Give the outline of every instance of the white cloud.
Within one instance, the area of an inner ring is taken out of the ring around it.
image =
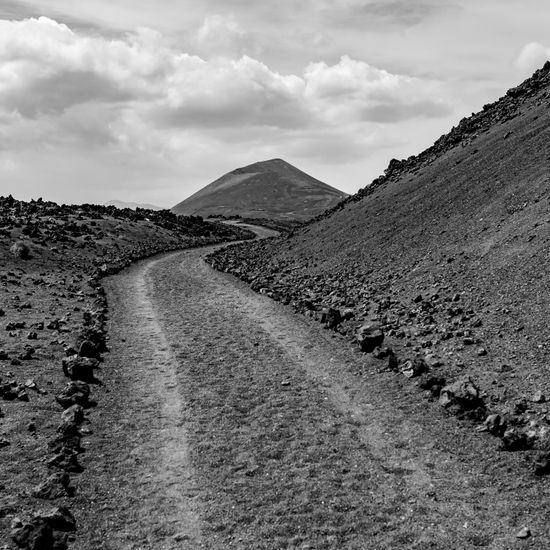
[[[546,61],[550,60],[550,47],[548,47],[536,42],[532,42],[525,45],[522,49],[515,62],[517,69],[525,76],[530,76],[534,71],[542,66]]]
[[[122,37],[111,39],[74,30],[51,19],[42,18],[17,21],[0,20],[0,148],[5,156],[14,151],[21,179],[29,177],[28,159],[39,152],[53,182],[56,176],[53,151],[72,159],[63,166],[62,177],[86,164],[83,159],[89,154],[105,160],[96,164],[98,171],[114,170],[122,180],[139,182],[150,176],[145,169],[122,176],[122,166],[131,166],[130,157],[139,156],[141,165],[159,169],[162,165],[171,176],[187,164],[208,163],[213,151],[229,150],[233,158],[248,158],[254,151],[256,155],[285,156],[322,161],[330,156],[333,163],[345,163],[383,145],[377,127],[417,117],[432,118],[449,113],[445,89],[436,82],[391,73],[346,56],[333,64],[322,62],[308,64],[302,71],[285,74],[250,56],[231,57],[218,55],[206,59],[180,50],[166,42],[158,32],[143,28]],[[240,28],[231,18],[213,18],[205,22],[197,37],[205,43],[221,29],[228,32],[216,49],[226,40],[239,40]],[[107,179],[102,187],[106,189],[112,184]]]
[[[247,36],[233,15],[224,15],[215,14],[206,16],[202,25],[198,30],[196,34],[196,40],[198,48],[201,54],[210,56],[239,57],[245,54],[247,49]]]
[[[80,134],[84,140],[87,136],[95,143],[109,142],[109,130],[125,144],[131,141],[132,126],[152,125],[166,128],[246,126],[289,128],[327,127],[353,121],[393,122],[409,118],[439,116],[448,112],[441,87],[436,83],[390,73],[344,56],[337,64],[330,66],[323,62],[310,64],[301,75],[282,75],[257,60],[244,56],[237,60],[219,57],[208,61],[163,45],[161,37],[152,30],[142,29],[124,39],[110,40],[96,36],[81,35],[50,19],[41,18],[14,22],[0,21],[0,99],[4,108],[18,113],[25,119],[47,118],[49,127],[58,115],[60,131]],[[230,28],[226,21],[214,20],[201,30],[203,39],[221,25]],[[125,120],[134,120],[126,129],[121,128]],[[86,109],[84,105],[94,105],[94,109]],[[94,121],[94,110],[100,115]],[[98,120],[105,124],[104,128],[97,124]]]
[[[380,122],[390,122],[419,117],[437,117],[450,113],[450,104],[442,87],[439,83],[401,75],[396,75],[361,62],[343,56],[338,64],[330,66],[323,62],[310,64],[305,71],[306,89],[306,96],[312,100],[322,112],[333,120],[362,120]]]

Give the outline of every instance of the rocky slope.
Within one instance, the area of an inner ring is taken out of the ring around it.
[[[221,177],[172,208],[176,214],[210,216],[231,216],[236,215],[246,218],[290,219],[304,221],[312,218],[341,201],[348,195],[312,177],[279,158],[267,161],[259,162],[235,170]]]
[[[119,209],[123,209],[128,208],[134,210],[138,208],[151,210],[158,211],[164,208],[151,204],[147,203],[143,203],[131,202],[119,200],[112,200],[105,203],[105,206],[114,206]]]
[[[550,417],[545,397],[550,396],[548,319],[549,315],[550,176],[548,171],[550,132],[550,62],[495,103],[462,121],[427,150],[404,161],[393,160],[382,177],[290,235],[278,239],[227,248],[209,259],[213,266],[241,277],[256,289],[335,329],[380,358],[380,366],[412,379],[430,398],[438,399],[447,410],[481,423],[479,428],[492,432],[500,449],[524,451],[538,473],[548,472],[549,429]]]
[[[102,353],[107,351],[107,335],[105,329],[107,307],[101,282],[103,276],[114,273],[140,258],[164,251],[250,237],[250,233],[239,228],[205,222],[199,217],[179,217],[167,211],[133,210],[91,205],[63,206],[40,200],[27,203],[9,197],[0,199],[0,462],[0,546],[14,544],[19,548],[47,550],[65,548],[77,526],[70,510],[73,491],[71,477],[80,473],[81,439],[93,431],[85,411],[94,405],[94,385],[101,384]]]

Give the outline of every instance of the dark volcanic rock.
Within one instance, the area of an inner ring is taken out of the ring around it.
[[[74,489],[70,485],[70,477],[67,473],[63,472],[61,473],[55,473],[51,475],[44,481],[37,486],[31,491],[31,495],[37,498],[48,500],[53,500],[57,498],[61,498],[67,496],[72,496],[74,493]]]
[[[62,470],[66,472],[79,473],[83,471],[83,467],[79,464],[78,459],[77,453],[66,451],[68,452],[63,451],[48,460],[47,464],[49,468]]]
[[[73,514],[65,507],[58,507],[48,512],[36,515],[28,522],[24,523],[19,520],[15,520],[12,526],[11,537],[14,543],[20,548],[24,550],[65,550],[67,547],[68,533],[76,531],[76,524]]]
[[[480,395],[479,390],[469,376],[464,376],[453,383],[442,388],[440,393],[439,402],[448,412],[460,417],[467,417],[473,419],[479,419],[484,415],[485,409],[485,405]]]
[[[534,471],[535,475],[540,476],[545,476],[550,474],[550,452],[546,451],[541,452],[537,453],[534,463]]]
[[[380,325],[372,323],[368,323],[360,327],[357,332],[356,338],[360,346],[362,351],[369,353],[373,351],[377,347],[381,346],[384,340],[384,334],[380,327]]]
[[[498,414],[489,414],[485,420],[484,424],[488,432],[493,435],[498,436],[502,436],[507,426],[507,422]]]
[[[446,382],[444,378],[437,376],[425,375],[420,379],[419,387],[424,390],[429,391],[432,397],[438,398],[440,394],[443,387],[445,387]]]
[[[530,449],[534,446],[535,440],[524,430],[518,427],[509,427],[501,437],[502,449],[508,451],[521,451]]]
[[[75,404],[70,407],[64,410],[61,416],[63,423],[72,423],[77,425],[81,424],[84,418],[84,411],[83,407],[77,404]]]
[[[68,383],[64,391],[56,397],[57,402],[65,409],[67,409],[73,405],[79,405],[83,407],[88,407],[90,403],[89,401],[90,389],[89,385],[87,383],[80,381],[73,381]]]
[[[84,340],[80,345],[78,353],[81,357],[85,357],[95,359],[100,359],[100,354],[98,348],[96,344],[89,340]]]
[[[416,377],[428,372],[429,368],[425,360],[421,357],[417,356],[413,360],[409,360],[400,366],[400,369],[403,375],[404,375],[408,378]]]
[[[29,246],[25,242],[19,241],[15,243],[10,247],[10,252],[16,257],[21,259],[26,260],[30,259],[31,255]]]
[[[96,359],[91,359],[87,357],[81,357],[77,355],[73,355],[62,360],[63,371],[66,376],[75,381],[93,382],[95,379],[94,374],[94,370],[98,367],[99,363]]]

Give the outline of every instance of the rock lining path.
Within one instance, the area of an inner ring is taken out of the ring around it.
[[[227,275],[213,271],[203,262],[207,249],[177,252],[140,263],[106,282],[111,314],[109,325],[111,350],[100,374],[106,385],[98,389],[99,408],[90,414],[93,430],[82,462],[88,469],[79,481],[76,515],[81,520],[75,549],[141,549],[234,548],[261,549],[296,548],[310,549],[491,548],[547,548],[548,484],[522,472],[519,456],[496,452],[493,439],[475,433],[421,398],[418,391],[392,374],[376,372],[379,365],[369,357],[351,349],[340,337],[311,324]],[[533,535],[524,542],[514,536],[525,525]]]

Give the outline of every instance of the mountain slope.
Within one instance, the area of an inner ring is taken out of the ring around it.
[[[426,151],[405,161],[392,161],[385,175],[363,190],[284,239],[233,248],[213,257],[213,264],[252,282],[253,287],[325,322],[328,318],[322,308],[334,308],[347,317],[336,329],[355,340],[356,328],[368,320],[382,324],[387,340],[401,364],[417,355],[434,357],[443,365],[432,369],[432,374],[451,381],[467,374],[481,387],[488,409],[507,415],[512,426],[544,425],[546,409],[532,400],[550,394],[550,380],[547,375],[550,350],[549,316],[550,262],[550,175],[547,167],[550,157],[550,63],[483,111],[465,120]]]
[[[260,162],[235,170],[221,177],[172,208],[176,214],[209,216],[214,215],[236,215],[253,218],[291,219],[304,220],[310,219],[335,205],[348,195],[312,177],[279,158]]]

